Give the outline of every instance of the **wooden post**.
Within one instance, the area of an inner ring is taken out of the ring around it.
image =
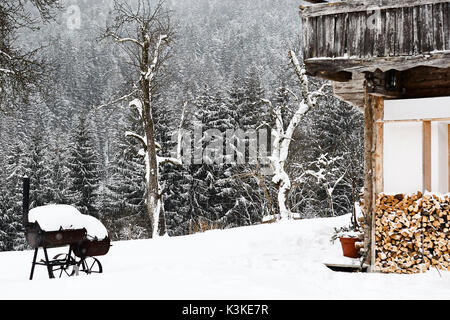
[[[371,265],[374,267],[376,255],[375,235],[376,209],[376,201],[378,194],[384,191],[384,182],[383,161],[384,149],[383,151],[384,129],[384,125],[377,125],[377,120],[384,120],[384,97],[374,96],[374,106],[372,124],[374,128],[373,145],[372,157],[373,183],[372,206],[371,244]]]
[[[372,205],[372,191],[373,186],[372,181],[372,158],[373,128],[372,124],[373,114],[373,110],[371,104],[369,100],[369,96],[366,95],[365,103],[364,116],[364,147],[365,145],[364,163],[364,212],[367,218],[370,218],[370,212]]]
[[[423,151],[422,150],[423,156],[423,192],[427,191],[431,191],[431,121],[423,121],[422,137],[423,137],[422,145]]]
[[[378,120],[383,120],[384,116],[384,97],[370,95],[366,93],[365,98],[365,159],[364,188],[364,211],[369,229],[365,230],[366,238],[365,248],[369,254],[366,261],[371,265],[370,271],[374,271],[376,245],[375,244],[375,214],[376,198],[378,194],[384,190],[383,163],[383,127],[382,123],[377,123]]]
[[[384,191],[384,162],[383,164],[384,158],[384,123],[376,123],[376,138],[375,149],[375,175],[374,177],[375,189],[374,191],[376,195]],[[383,109],[384,109],[384,104],[377,107]],[[383,116],[385,115],[380,115]]]

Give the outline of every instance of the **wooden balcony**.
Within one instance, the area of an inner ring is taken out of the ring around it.
[[[335,81],[334,87],[336,96],[358,107],[362,107],[364,98],[364,82],[369,76],[375,89],[369,92],[379,94],[389,98],[400,98],[402,92],[407,92],[407,98],[450,95],[450,42],[450,0],[377,0],[349,1],[313,5],[301,8],[303,27],[303,55],[308,75]],[[447,69],[438,73],[440,78],[426,84],[419,90],[403,87],[411,83],[415,86],[422,83],[421,74],[428,79],[436,72],[436,68]],[[381,88],[379,84],[395,84],[395,88]],[[434,93],[429,93],[427,86],[432,86]],[[419,96],[419,91],[425,93]],[[402,80],[407,80],[403,85]]]
[[[303,23],[303,52],[308,72],[312,75],[332,80],[345,81],[351,79],[350,73],[380,70],[384,71],[392,69],[402,71],[418,65],[441,67],[450,67],[450,1],[436,0],[385,0],[381,1],[369,0],[367,1],[351,1],[313,5],[301,8]]]

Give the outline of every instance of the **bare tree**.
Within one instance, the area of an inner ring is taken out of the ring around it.
[[[164,64],[169,56],[169,46],[174,36],[171,20],[171,15],[164,5],[164,1],[160,1],[153,5],[148,1],[140,0],[133,6],[125,1],[115,1],[114,6],[115,19],[113,24],[107,28],[104,34],[104,38],[110,38],[122,47],[129,57],[129,64],[134,68],[139,76],[131,92],[114,101],[115,103],[133,97],[137,97],[128,105],[138,111],[142,127],[142,134],[127,132],[127,136],[137,139],[143,145],[140,153],[144,158],[146,169],[146,204],[151,223],[151,231],[152,237],[165,234],[165,216],[161,215],[162,199],[161,189],[158,178],[159,172],[159,165],[165,163],[181,164],[180,148],[176,158],[165,158],[157,156],[157,151],[161,148],[155,139],[154,107],[155,95],[158,88],[163,71]],[[180,137],[184,117],[182,117],[179,133]]]
[[[48,21],[54,16],[55,9],[59,8],[58,0],[33,0],[29,1],[19,0],[0,1],[0,112],[4,106],[13,104],[20,99],[25,99],[31,91],[38,89],[42,89],[43,78],[46,74],[47,67],[42,59],[38,59],[37,54],[42,47],[29,51],[24,51],[18,44],[17,35],[19,31],[26,29],[34,31],[38,29],[41,23]],[[28,1],[32,5],[27,5]]]
[[[288,90],[298,104],[290,119],[283,119],[283,106],[273,106],[271,101],[264,99],[262,100],[269,105],[271,114],[275,125],[271,128],[272,134],[272,152],[269,158],[273,173],[272,181],[276,186],[278,191],[277,198],[280,214],[278,219],[285,219],[290,218],[291,214],[287,206],[288,195],[292,186],[290,178],[286,170],[286,164],[292,139],[295,131],[306,114],[317,105],[318,98],[324,94],[323,89],[329,84],[325,83],[319,90],[311,92],[309,89],[309,82],[307,77],[305,68],[301,66],[299,61],[294,52],[290,50],[289,54],[292,65],[295,71],[301,86],[301,96],[299,97],[292,91]]]
[[[322,186],[325,191],[327,195],[330,213],[331,213],[331,216],[336,216],[336,214],[333,199],[333,195],[336,188],[341,182],[347,174],[348,172],[340,170],[340,168],[334,164],[343,160],[343,156],[331,157],[326,153],[322,153],[319,157],[313,164],[316,170],[307,170],[306,174],[310,175],[316,178],[318,184]]]

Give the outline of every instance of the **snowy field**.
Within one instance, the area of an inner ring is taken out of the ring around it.
[[[103,274],[48,280],[45,267],[37,266],[34,281],[28,281],[33,251],[0,253],[0,299],[159,299],[172,300],[185,299],[190,300],[203,299],[302,299],[450,299],[450,273],[433,271],[417,275],[399,275],[333,272],[324,266],[324,262],[339,263],[353,261],[342,256],[340,244],[331,245],[329,241],[333,227],[346,225],[350,218],[346,216],[337,218],[291,221],[276,224],[245,227],[223,231],[211,231],[190,236],[149,240],[115,242],[106,256],[100,257],[104,270]],[[50,250],[50,257],[67,250],[60,248]]]

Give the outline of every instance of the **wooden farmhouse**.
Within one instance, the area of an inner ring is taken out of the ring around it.
[[[334,95],[359,108],[365,114],[365,184],[362,205],[364,216],[366,262],[370,265],[370,270],[379,272],[413,273],[427,271],[432,268],[450,270],[450,33],[450,1],[436,0],[369,0],[349,1],[315,4],[301,7],[303,31],[303,55],[308,75],[334,81]]]

